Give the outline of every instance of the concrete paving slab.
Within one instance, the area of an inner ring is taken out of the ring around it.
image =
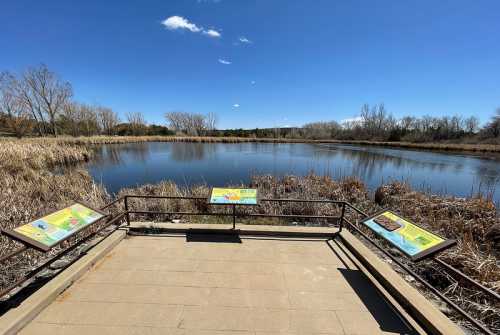
[[[126,238],[106,257],[45,309],[23,330],[21,334],[252,334],[357,334],[369,329],[369,334],[389,332],[410,334],[414,332],[393,309],[360,270],[355,267],[344,254],[334,252],[326,241],[242,238],[240,243],[202,242],[188,242],[185,237],[136,237]]]

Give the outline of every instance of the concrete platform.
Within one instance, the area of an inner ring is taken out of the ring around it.
[[[121,242],[100,262],[63,293],[24,328],[19,334],[241,334],[411,334],[418,333],[408,324],[412,321],[404,318],[383,296],[352,260],[339,241],[283,238],[243,237],[239,240],[207,235],[195,236],[129,237]]]

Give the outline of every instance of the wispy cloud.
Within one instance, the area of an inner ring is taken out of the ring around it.
[[[257,84],[256,83],[255,79],[254,81],[253,79],[250,83],[253,85]]]
[[[170,30],[188,30],[194,33],[201,33],[210,37],[217,38],[221,37],[221,34],[217,31],[213,29],[205,29],[196,25],[196,24],[191,22],[187,19],[183,17],[179,16],[171,16],[160,23]]]
[[[233,62],[226,60],[222,59],[218,59],[218,62],[225,65],[229,65]]]
[[[233,108],[238,108],[241,106],[237,103],[235,104],[233,104]]]
[[[207,35],[211,37],[217,38],[221,37],[221,35],[218,31],[211,29],[207,30],[205,30],[204,29],[203,34]]]
[[[243,36],[240,36],[238,39],[239,41],[243,43],[250,44],[253,42],[251,41],[247,38]]]

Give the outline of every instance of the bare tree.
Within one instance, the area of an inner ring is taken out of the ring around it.
[[[66,131],[66,132],[75,137],[81,135],[80,123],[81,119],[80,110],[80,105],[74,102],[71,102],[64,105],[62,113],[60,117],[60,122],[62,126]]]
[[[496,109],[496,114],[492,117],[490,122],[486,127],[485,131],[495,138],[500,136],[500,107]]]
[[[12,74],[5,72],[0,74],[0,113],[4,113],[7,117],[7,124],[17,138],[21,138],[27,133],[31,131],[33,124],[29,113],[25,107],[26,107],[16,93],[16,88],[18,84],[16,79]]]
[[[97,106],[99,107],[96,107],[97,116],[100,124],[100,127],[105,135],[112,135],[114,127],[120,122],[118,115],[112,109],[105,107]]]
[[[216,124],[216,115],[211,113],[206,116],[202,114],[191,113],[176,111],[172,111],[165,114],[166,119],[170,128],[178,132],[182,132],[188,135],[195,136],[204,135],[207,130],[215,130]]]
[[[23,95],[27,104],[31,105],[32,110],[44,121],[44,114],[50,124],[51,132],[56,137],[58,133],[56,122],[64,107],[69,101],[72,95],[72,86],[67,82],[61,81],[56,74],[50,71],[44,64],[36,68],[31,68],[26,71],[23,77],[24,85],[22,85]]]
[[[341,126],[335,121],[331,121],[327,122],[317,122],[305,124],[303,127],[304,131],[304,135],[306,138],[317,139],[327,139],[336,137],[336,136],[341,129]]]
[[[473,116],[470,117],[464,120],[464,123],[466,131],[470,134],[473,134],[478,131],[479,127],[479,120],[477,117]]]
[[[178,111],[173,111],[171,112],[167,112],[165,115],[169,128],[173,130],[178,132],[183,131],[185,116],[187,113],[182,112]]]
[[[136,136],[144,134],[146,126],[146,122],[144,117],[142,113],[138,112],[133,112],[135,113],[127,113],[126,116],[128,122],[131,128],[131,130],[134,136]]]
[[[216,130],[217,122],[217,118],[216,114],[212,113],[208,113],[206,117],[205,124],[206,122],[206,128],[209,132],[210,131]]]
[[[100,130],[98,118],[96,111],[96,109],[92,106],[84,104],[79,104],[78,115],[80,128],[85,136],[90,136],[98,134]]]

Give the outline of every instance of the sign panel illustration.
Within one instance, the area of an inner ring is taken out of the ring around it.
[[[362,221],[362,223],[400,250],[414,261],[419,260],[455,244],[455,240],[447,240],[414,224],[408,220],[389,210],[386,210]]]
[[[209,200],[209,204],[223,204],[246,205],[258,205],[257,189],[224,188],[212,188],[211,194]]]
[[[16,239],[31,245],[38,249],[45,251],[49,250],[54,246],[86,227],[106,216],[106,214],[88,207],[79,203],[74,204],[36,220],[18,227],[12,230],[4,230],[4,233]]]

